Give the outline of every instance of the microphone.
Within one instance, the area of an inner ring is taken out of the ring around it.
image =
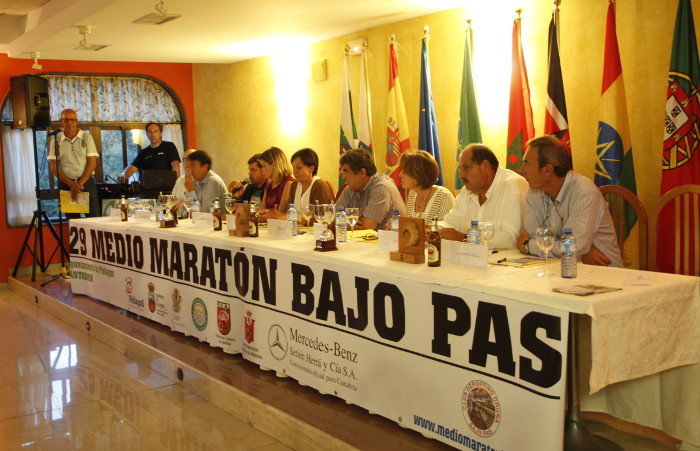
[[[241,181],[241,186],[240,186],[232,191],[231,193],[234,194],[243,189],[251,182],[249,178],[247,178]]]

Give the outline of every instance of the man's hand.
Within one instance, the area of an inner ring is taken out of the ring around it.
[[[521,227],[518,237],[516,239],[516,249],[520,249],[521,245],[527,240],[531,238],[530,237],[528,233],[525,229]]]
[[[185,175],[184,183],[185,189],[189,192],[194,191],[195,189],[195,182],[193,176],[189,173]]]
[[[582,256],[581,263],[592,265],[604,266],[608,266],[611,260],[601,252],[594,247],[592,245],[589,252]]]
[[[442,228],[439,232],[441,239],[456,241],[464,241],[464,234],[458,230],[454,228]]]
[[[84,187],[80,184],[77,182],[70,180],[70,183],[68,184],[70,188],[71,197],[73,201],[76,201],[79,194],[83,191]]]
[[[238,181],[233,181],[229,184],[228,189],[231,193],[232,192],[233,197],[237,199],[241,197],[243,193],[242,187],[243,187],[242,183]]]

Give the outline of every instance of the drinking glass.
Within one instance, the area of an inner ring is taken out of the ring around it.
[[[536,229],[535,237],[538,246],[545,254],[545,267],[543,273],[538,274],[538,276],[547,278],[551,277],[548,271],[548,254],[549,250],[553,247],[555,239],[553,230],[548,227],[540,227]]]
[[[235,210],[236,199],[231,196],[227,195],[225,201],[225,208],[229,215],[233,214],[234,208]]]
[[[299,207],[301,208],[300,212],[302,216],[305,220],[307,226],[310,226],[309,222],[312,217],[314,217],[313,209],[313,205],[309,204],[303,204]]]
[[[350,207],[345,209],[346,212],[347,222],[351,227],[351,236],[354,240],[354,227],[357,223],[359,218],[359,208],[354,207]]]
[[[494,228],[493,223],[489,222],[479,222],[479,226],[481,230],[481,239],[488,249],[488,242],[493,239],[494,233]]]

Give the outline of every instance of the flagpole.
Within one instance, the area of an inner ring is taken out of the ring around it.
[[[556,29],[557,37],[556,35],[557,43],[557,47],[560,48],[560,39],[559,18],[559,14],[560,10],[559,5],[561,4],[561,0],[555,0],[553,1],[554,9],[554,21]]]

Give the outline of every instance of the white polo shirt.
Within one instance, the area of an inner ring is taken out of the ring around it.
[[[99,157],[92,136],[79,130],[77,134],[72,140],[68,138],[62,133],[58,135],[60,170],[68,177],[72,179],[78,179],[83,173],[89,156]],[[49,142],[49,146],[47,160],[56,160],[54,138],[52,137]]]

